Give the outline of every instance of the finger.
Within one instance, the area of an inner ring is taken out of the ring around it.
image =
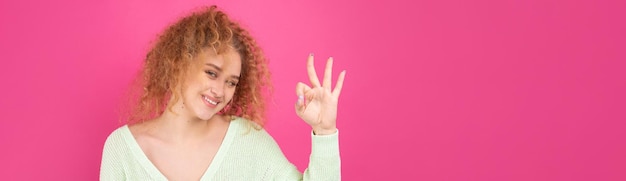
[[[298,96],[298,98],[295,104],[295,109],[297,114],[300,115],[300,113],[304,112],[305,108],[304,103],[304,97],[302,96]]]
[[[330,90],[331,90],[332,71],[333,61],[333,57],[330,57],[327,61],[325,71],[324,73],[323,84],[322,84],[325,89]]]
[[[298,82],[296,86],[296,95],[299,96],[304,95],[304,93],[308,90],[312,88],[307,85],[301,82]]]
[[[320,87],[320,83],[315,70],[314,63],[314,57],[312,53],[311,53],[308,58],[307,65],[308,74],[312,87]]]
[[[296,86],[296,94],[298,97],[298,99],[295,106],[304,107],[305,103],[305,101],[304,96],[306,91],[310,90],[311,88],[305,84],[301,82],[298,82]]]
[[[338,78],[337,82],[334,89],[332,93],[335,98],[338,98],[340,95],[343,84],[343,83],[345,76],[346,72],[344,69],[340,74]]]

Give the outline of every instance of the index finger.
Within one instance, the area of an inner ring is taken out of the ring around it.
[[[326,65],[326,66],[323,79],[322,86],[327,89],[330,90],[331,88],[332,68],[333,64],[333,57],[330,57],[327,62]]]
[[[314,63],[314,57],[312,53],[311,53],[308,58],[307,65],[308,74],[310,81],[312,85],[312,87],[319,87],[321,86],[315,70]]]

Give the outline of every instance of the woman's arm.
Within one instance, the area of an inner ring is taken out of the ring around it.
[[[330,135],[317,136],[319,135],[312,135],[312,148],[308,166],[305,170],[303,174],[298,171],[296,167],[291,164],[287,164],[281,168],[278,169],[282,175],[278,175],[275,180],[296,180],[313,181],[317,180],[330,181],[341,180],[341,167],[338,140],[338,132]]]
[[[296,92],[298,99],[295,107],[297,115],[313,128],[312,138],[312,148],[308,167],[302,176],[297,170],[293,171],[287,176],[288,180],[340,180],[341,176],[341,169],[338,139],[338,132],[336,124],[338,99],[340,95],[346,72],[342,71],[333,90],[331,84],[333,57],[329,58],[326,64],[323,81],[321,85],[314,67],[314,58],[312,53],[308,58],[307,67],[308,74],[312,87],[300,82],[296,85]]]
[[[104,146],[103,151],[101,164],[100,171],[100,180],[104,181],[115,180],[126,180],[124,175],[122,162],[120,160],[120,154],[116,153],[119,151],[120,141],[119,135],[111,134],[107,139]]]

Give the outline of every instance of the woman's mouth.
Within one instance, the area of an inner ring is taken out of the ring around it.
[[[202,96],[204,100],[210,104],[215,106],[215,105],[219,104],[219,101],[213,100],[205,96]]]

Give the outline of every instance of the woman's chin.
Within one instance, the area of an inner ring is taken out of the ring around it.
[[[202,114],[197,116],[198,118],[198,119],[202,120],[206,120],[204,121],[212,119],[216,114],[205,113],[207,114]]]
[[[209,113],[205,114],[198,117],[202,120],[209,120],[218,118],[222,116],[221,114],[217,113]]]

